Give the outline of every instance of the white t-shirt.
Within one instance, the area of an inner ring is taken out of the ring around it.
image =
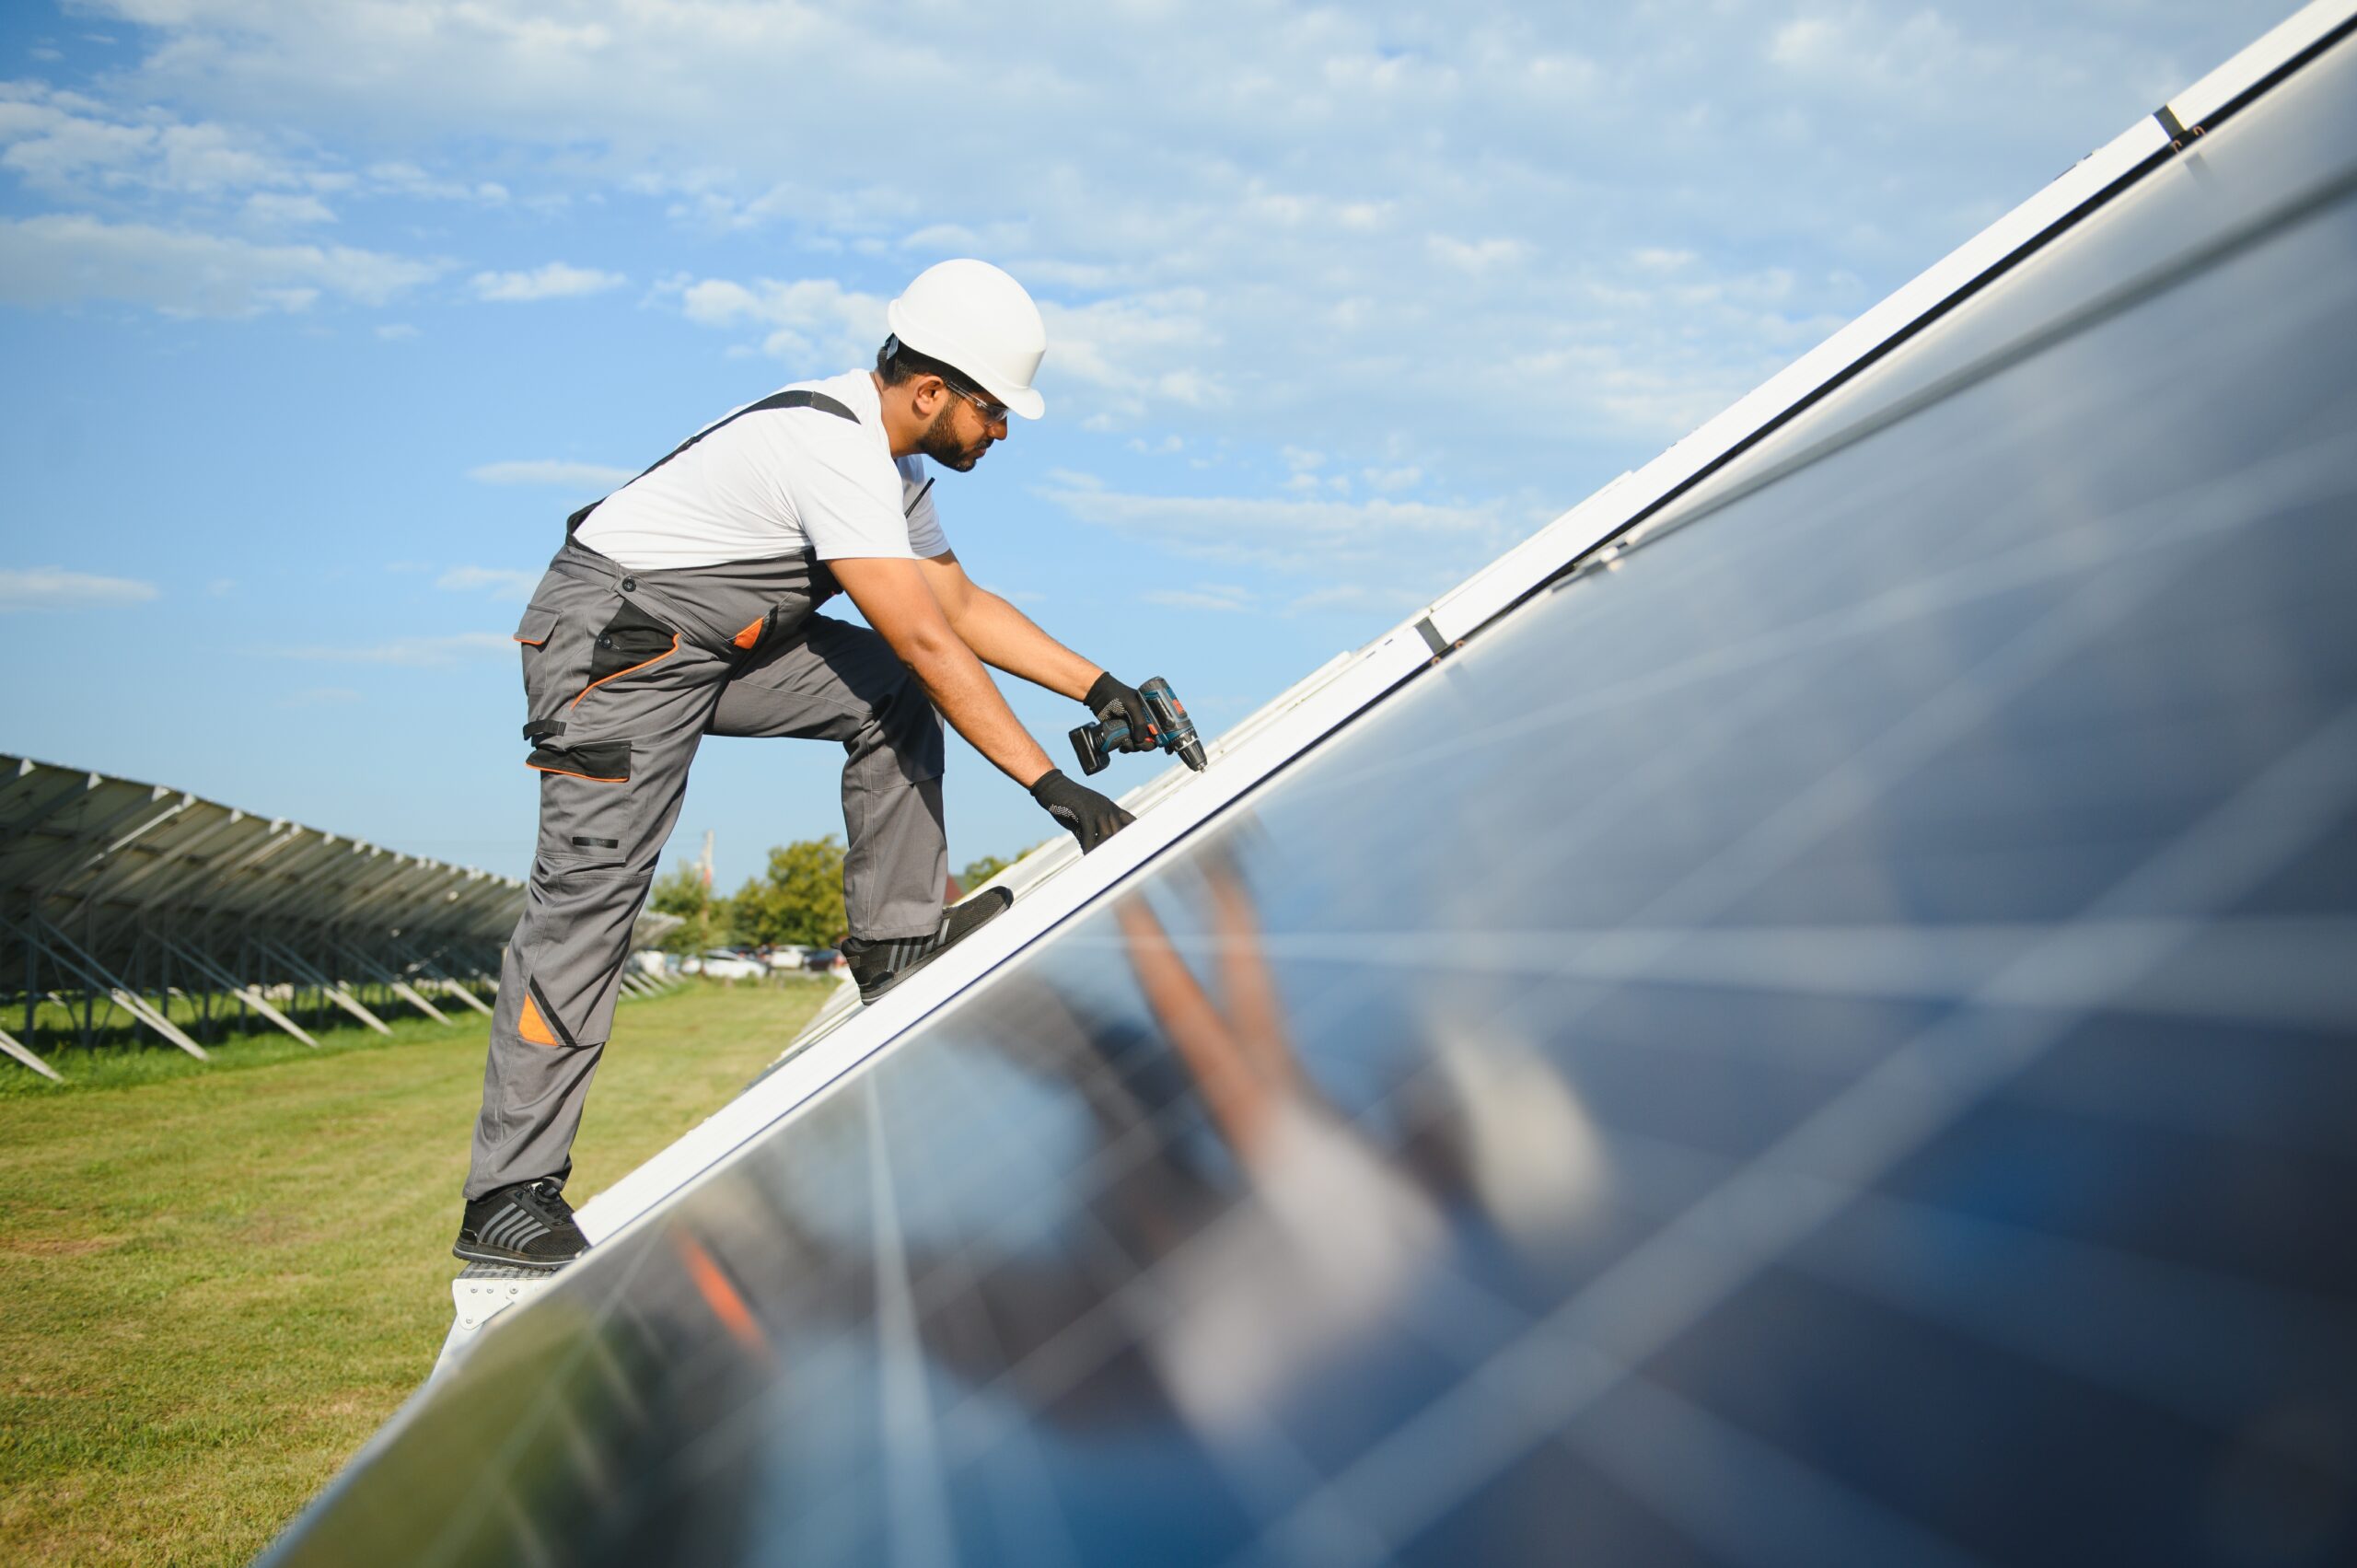
[[[826,379],[795,383],[781,391],[806,390],[852,411],[855,423],[820,405],[731,411],[691,446],[603,500],[576,531],[579,542],[632,570],[670,569],[793,555],[810,549],[820,558],[930,558],[948,552],[922,458],[891,458],[878,393],[868,371],[857,370]]]

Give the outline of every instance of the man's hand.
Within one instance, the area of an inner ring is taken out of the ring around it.
[[[1071,780],[1058,770],[1051,769],[1030,786],[1031,795],[1053,818],[1074,833],[1085,854],[1135,819],[1109,797]]]
[[[1151,751],[1158,742],[1159,731],[1149,706],[1138,691],[1120,681],[1109,672],[1101,672],[1082,700],[1102,723],[1119,717],[1126,724],[1127,735],[1123,742],[1112,749],[1127,752]]]

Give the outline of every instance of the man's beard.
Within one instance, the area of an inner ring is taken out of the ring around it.
[[[953,418],[957,406],[955,401],[948,401],[937,412],[920,438],[920,450],[933,460],[957,471],[970,471],[993,442],[987,435],[979,446],[970,446],[959,440],[953,432]]]

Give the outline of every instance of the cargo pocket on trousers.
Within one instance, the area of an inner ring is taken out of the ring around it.
[[[569,626],[561,610],[536,603],[525,610],[513,638],[522,646],[528,715],[521,736],[533,748],[526,761],[536,771],[608,784],[628,782],[630,751],[627,741],[612,740],[566,742],[566,708],[589,677],[596,648],[577,617]]]
[[[537,742],[525,765],[537,771],[584,779],[593,783],[612,784],[627,783],[630,776],[631,749],[627,741],[584,742],[566,746],[547,743],[556,738],[533,734],[539,725],[526,726],[526,738]]]
[[[599,687],[668,657],[677,651],[679,638],[677,633],[625,598],[616,614],[596,636],[590,654],[586,683],[572,703],[575,705]]]
[[[558,617],[554,610],[541,609],[536,605],[527,609],[512,639],[528,648],[545,647],[557,624]]]

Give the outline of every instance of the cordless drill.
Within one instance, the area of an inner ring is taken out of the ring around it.
[[[1177,754],[1192,771],[1203,771],[1207,760],[1194,726],[1166,679],[1155,676],[1137,688],[1153,717],[1153,728],[1144,738],[1134,737],[1125,716],[1119,714],[1074,728],[1069,735],[1085,774],[1092,775],[1106,769],[1112,752],[1144,750],[1155,747]]]

